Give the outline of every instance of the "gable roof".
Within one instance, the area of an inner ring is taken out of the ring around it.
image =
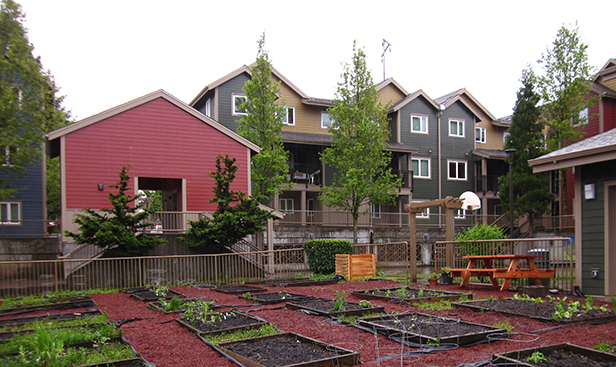
[[[191,106],[192,106],[209,91],[214,89],[224,83],[234,78],[243,73],[247,73],[248,75],[252,75],[252,68],[256,66],[256,61],[248,66],[244,65],[228,74],[205,86],[189,104]],[[278,70],[273,67],[271,67],[272,74],[274,75],[301,97],[303,99],[309,99],[309,97],[289,80],[281,74]]]
[[[391,77],[377,84],[376,87],[377,91],[380,91],[389,85],[396,87],[399,91],[405,95],[409,94],[400,84]]]
[[[440,97],[436,98],[435,101],[440,105],[445,105],[445,108],[447,108],[456,102],[459,101],[465,105],[471,112],[481,120],[483,118],[476,109],[467,102],[464,96],[474,103],[492,122],[497,121],[497,119],[476,99],[464,88],[462,88],[455,91]]]
[[[389,108],[389,112],[395,112],[399,110],[406,105],[417,98],[421,96],[425,98],[435,109],[439,110],[439,105],[427,95],[424,91],[420,89],[420,90],[408,95],[393,105]]]
[[[533,167],[533,172],[542,172],[557,169],[577,166],[616,159],[616,128],[589,138],[555,151],[534,159],[528,161],[529,165]]]
[[[211,118],[201,113],[175,97],[161,89],[118,106],[112,108],[72,124],[46,134],[47,140],[51,141],[116,115],[159,98],[166,100],[187,113],[241,144],[254,151],[259,152],[261,148],[247,139],[241,136],[217,122]]]

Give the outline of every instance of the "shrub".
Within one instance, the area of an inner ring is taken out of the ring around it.
[[[486,255],[492,253],[492,246],[487,246],[484,244],[472,241],[496,239],[505,239],[506,237],[503,232],[502,228],[495,225],[479,224],[465,230],[457,235],[454,239],[455,241],[459,242],[459,248],[463,256],[472,255]],[[494,244],[495,248],[502,250],[505,245],[499,242]]]
[[[309,268],[312,272],[320,274],[329,274],[335,272],[335,254],[352,254],[352,246],[350,241],[344,240],[309,240],[304,243],[304,249],[307,255]]]

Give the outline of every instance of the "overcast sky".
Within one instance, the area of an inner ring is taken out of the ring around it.
[[[25,10],[30,42],[35,46],[34,54],[41,57],[44,67],[51,71],[66,98],[64,105],[79,120],[159,89],[163,89],[188,103],[203,87],[256,58],[257,42],[262,32],[266,32],[266,46],[274,67],[309,96],[333,99],[342,69],[341,63],[351,60],[353,40],[365,50],[374,81],[383,81],[382,46],[383,38],[391,44],[391,52],[386,52],[385,67],[386,77],[393,77],[410,93],[422,88],[430,97],[435,98],[464,87],[497,118],[511,114],[515,101],[522,69],[529,63],[537,69],[536,61],[553,41],[559,27],[577,22],[582,40],[589,45],[589,64],[599,68],[616,55],[612,24],[616,8],[616,1],[523,1],[414,1],[340,1],[336,0],[288,1],[106,0],[17,0]]]

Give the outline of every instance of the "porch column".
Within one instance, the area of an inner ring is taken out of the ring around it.
[[[301,189],[300,194],[300,215],[301,225],[304,226],[306,225],[306,212],[307,208],[306,197],[306,191]]]
[[[488,179],[487,176],[487,158],[482,158],[481,164],[482,194],[483,192],[482,199],[482,208],[483,218],[482,222],[486,224],[488,220],[488,200],[486,196]]]

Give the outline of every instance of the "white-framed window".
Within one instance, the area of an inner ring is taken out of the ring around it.
[[[486,143],[486,128],[480,127],[476,127],[475,130],[475,139],[477,143]]]
[[[465,214],[466,210],[464,209],[458,209],[454,211],[454,218],[457,219],[465,219]]]
[[[507,142],[508,137],[511,135],[510,132],[504,132],[503,137],[503,144],[506,144]]]
[[[12,162],[11,156],[16,154],[18,150],[14,148],[9,146],[5,146],[4,149],[0,149],[0,163],[1,165],[7,167],[11,167],[13,164],[13,160]]]
[[[247,97],[243,95],[238,95],[234,94],[233,96],[232,94],[233,114],[236,115],[243,115],[247,114],[246,110],[241,107],[244,102],[246,101]]]
[[[282,198],[279,200],[280,206],[280,210],[283,211],[292,212],[294,209],[294,200],[291,198]]]
[[[448,160],[448,180],[462,180],[467,181],[467,161],[460,161]]]
[[[288,125],[295,125],[295,108],[293,107],[285,107],[285,112],[283,116],[282,123]]]
[[[321,114],[321,127],[323,128],[327,128],[332,125],[332,124],[334,120],[331,119],[330,116],[329,112],[325,111],[322,111]]]
[[[204,114],[209,117],[212,117],[211,102],[211,98],[210,98],[206,100],[204,107]]]
[[[0,202],[0,224],[9,225],[20,224],[21,216],[21,207],[20,202]]]
[[[579,110],[578,118],[575,122],[574,120],[573,123],[574,125],[587,124],[588,122],[589,112],[588,108],[585,108],[580,111]]]
[[[449,136],[462,137],[466,136],[465,135],[464,126],[464,120],[458,119],[450,119],[449,122]]]
[[[430,208],[425,208],[425,210],[424,211],[420,213],[416,213],[416,218],[423,219],[429,219],[430,215]]]
[[[411,164],[412,162],[411,168],[413,172],[413,177],[431,179],[431,173],[430,164],[431,160],[428,158],[417,158],[412,158]]]
[[[372,218],[378,219],[381,218],[381,205],[379,204],[373,204],[372,207]]]
[[[419,133],[428,134],[428,116],[420,115],[411,115],[411,132],[414,133]]]

